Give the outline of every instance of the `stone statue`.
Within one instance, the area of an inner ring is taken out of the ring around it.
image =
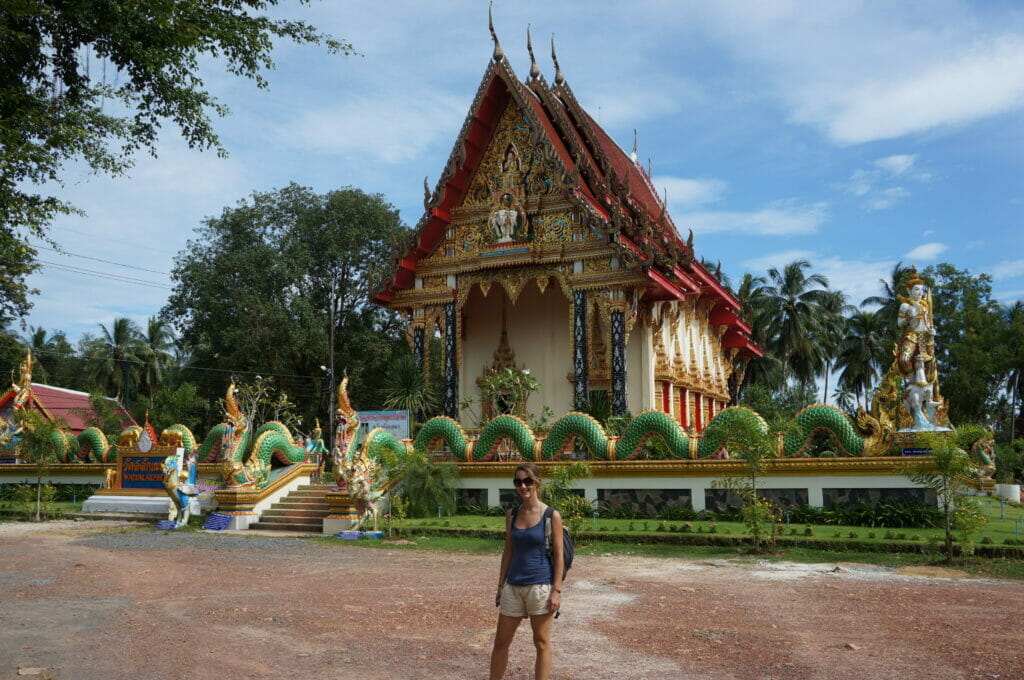
[[[521,222],[520,216],[525,223],[525,213],[521,206],[517,206],[511,194],[506,193],[501,196],[498,208],[492,211],[488,220],[488,226],[495,235],[498,243],[506,243],[514,240],[515,231]]]
[[[906,284],[909,297],[897,296],[901,303],[896,324],[903,331],[898,346],[896,362],[899,372],[904,377],[903,401],[901,412],[901,432],[936,431],[949,431],[945,402],[939,391],[934,341],[935,332],[930,292],[926,298],[926,285],[913,266]]]

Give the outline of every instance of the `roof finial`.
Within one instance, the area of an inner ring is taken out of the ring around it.
[[[503,51],[498,40],[494,27],[492,13],[493,0],[489,4],[488,12],[489,26],[489,31],[494,43],[494,51],[492,57],[495,62],[500,62],[504,57]]]
[[[634,129],[634,141],[630,156],[631,161],[635,162],[637,161],[638,139],[637,135],[637,131],[638,130]]]
[[[535,80],[539,77],[541,72],[534,55],[530,30],[530,24],[528,24],[527,31],[527,47],[531,62],[530,73],[530,77]]]
[[[561,71],[558,61],[555,49],[554,34],[551,35],[551,55],[556,71],[555,77],[554,81],[556,85],[560,85],[564,83],[564,77]]]

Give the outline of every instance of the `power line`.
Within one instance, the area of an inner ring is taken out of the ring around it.
[[[33,248],[54,252],[62,255],[90,260],[122,267],[170,277],[170,273],[148,269],[136,266],[103,259],[79,254],[64,250],[60,250],[41,245],[32,245]]]
[[[234,374],[281,378],[312,380],[327,380],[327,375],[306,375],[273,373],[264,371],[249,371],[238,369],[226,369],[192,366],[171,367],[181,371],[201,371]],[[136,359],[124,358],[120,359],[109,357],[75,353],[68,354],[63,352],[41,348],[32,348],[33,354],[48,354],[60,357],[104,361],[108,360],[144,366],[148,366],[148,362]]]
[[[167,290],[174,290],[171,286],[141,279],[96,271],[62,264],[39,260],[38,262],[44,267],[56,270],[79,274],[114,281],[120,283],[156,288]]]

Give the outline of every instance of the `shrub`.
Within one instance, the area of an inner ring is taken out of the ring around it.
[[[708,528],[708,533],[709,533],[713,534],[718,532],[718,527],[717,523],[711,523]]]
[[[658,515],[658,519],[670,521],[684,521],[696,519],[697,513],[691,508],[670,506],[662,509]]]
[[[685,522],[682,526],[681,532],[685,533],[691,533],[693,530],[693,525],[689,522]]]
[[[848,532],[848,536],[850,539],[854,539],[859,538],[859,535],[857,531],[852,530]]]
[[[813,536],[814,527],[810,524],[807,524],[804,530],[804,535],[807,536]]]
[[[993,544],[994,542],[991,536],[986,535],[982,537],[980,542],[983,544],[988,545]]]

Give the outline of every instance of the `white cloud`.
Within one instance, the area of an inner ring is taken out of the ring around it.
[[[846,93],[834,97],[817,121],[824,126],[830,138],[840,144],[855,144],[900,137],[941,127],[963,124],[1019,108],[1024,102],[1024,39],[1007,38],[979,45],[911,75],[890,79],[879,77],[846,89]]]
[[[882,210],[891,207],[900,200],[910,195],[908,191],[901,187],[897,186],[885,189],[875,193],[864,204],[865,209],[872,211]]]
[[[916,155],[904,154],[898,154],[882,158],[875,161],[875,165],[893,175],[900,175],[906,172],[912,168],[916,160]]]
[[[1006,291],[1002,292],[996,291],[995,296],[998,301],[1010,304],[1019,301],[1024,301],[1024,289],[1020,289],[1016,290]]]
[[[846,182],[839,185],[843,190],[855,196],[863,196],[869,193],[873,188],[875,183],[878,179],[878,172],[873,170],[857,169],[852,173],[850,178]]]
[[[388,164],[399,164],[417,159],[441,139],[454,125],[455,129],[465,116],[471,99],[433,92],[415,92],[404,90],[380,92],[344,101],[336,106],[301,109],[297,116],[281,126],[278,137],[294,146],[321,154],[336,155],[351,159],[371,159]]]
[[[725,182],[717,179],[691,179],[668,176],[656,176],[650,180],[656,191],[660,194],[667,189],[668,200],[671,210],[676,211],[686,208],[718,201],[724,193],[727,186]]]
[[[816,233],[828,217],[827,203],[800,204],[792,200],[770,202],[762,209],[748,212],[718,211],[694,212],[680,215],[677,224],[692,228],[696,234],[707,233],[732,232],[762,235],[803,235]]]
[[[998,280],[1003,279],[1013,278],[1024,275],[1024,259],[1009,261],[1002,261],[993,267],[991,273],[994,279]]]
[[[859,305],[866,298],[880,294],[880,281],[889,279],[895,261],[883,261],[875,262],[859,260],[847,260],[837,256],[823,257],[814,251],[794,249],[770,254],[744,261],[743,265],[746,270],[759,275],[772,267],[779,268],[795,260],[808,260],[811,264],[809,272],[822,274],[828,279],[830,288],[844,292],[850,304]]]
[[[949,248],[945,244],[936,242],[930,242],[919,246],[906,253],[904,257],[911,260],[928,261],[932,261]]]
[[[771,268],[780,268],[791,262],[798,260],[812,260],[816,255],[815,251],[794,249],[764,255],[743,261],[743,266],[749,271],[757,273],[766,271]]]

